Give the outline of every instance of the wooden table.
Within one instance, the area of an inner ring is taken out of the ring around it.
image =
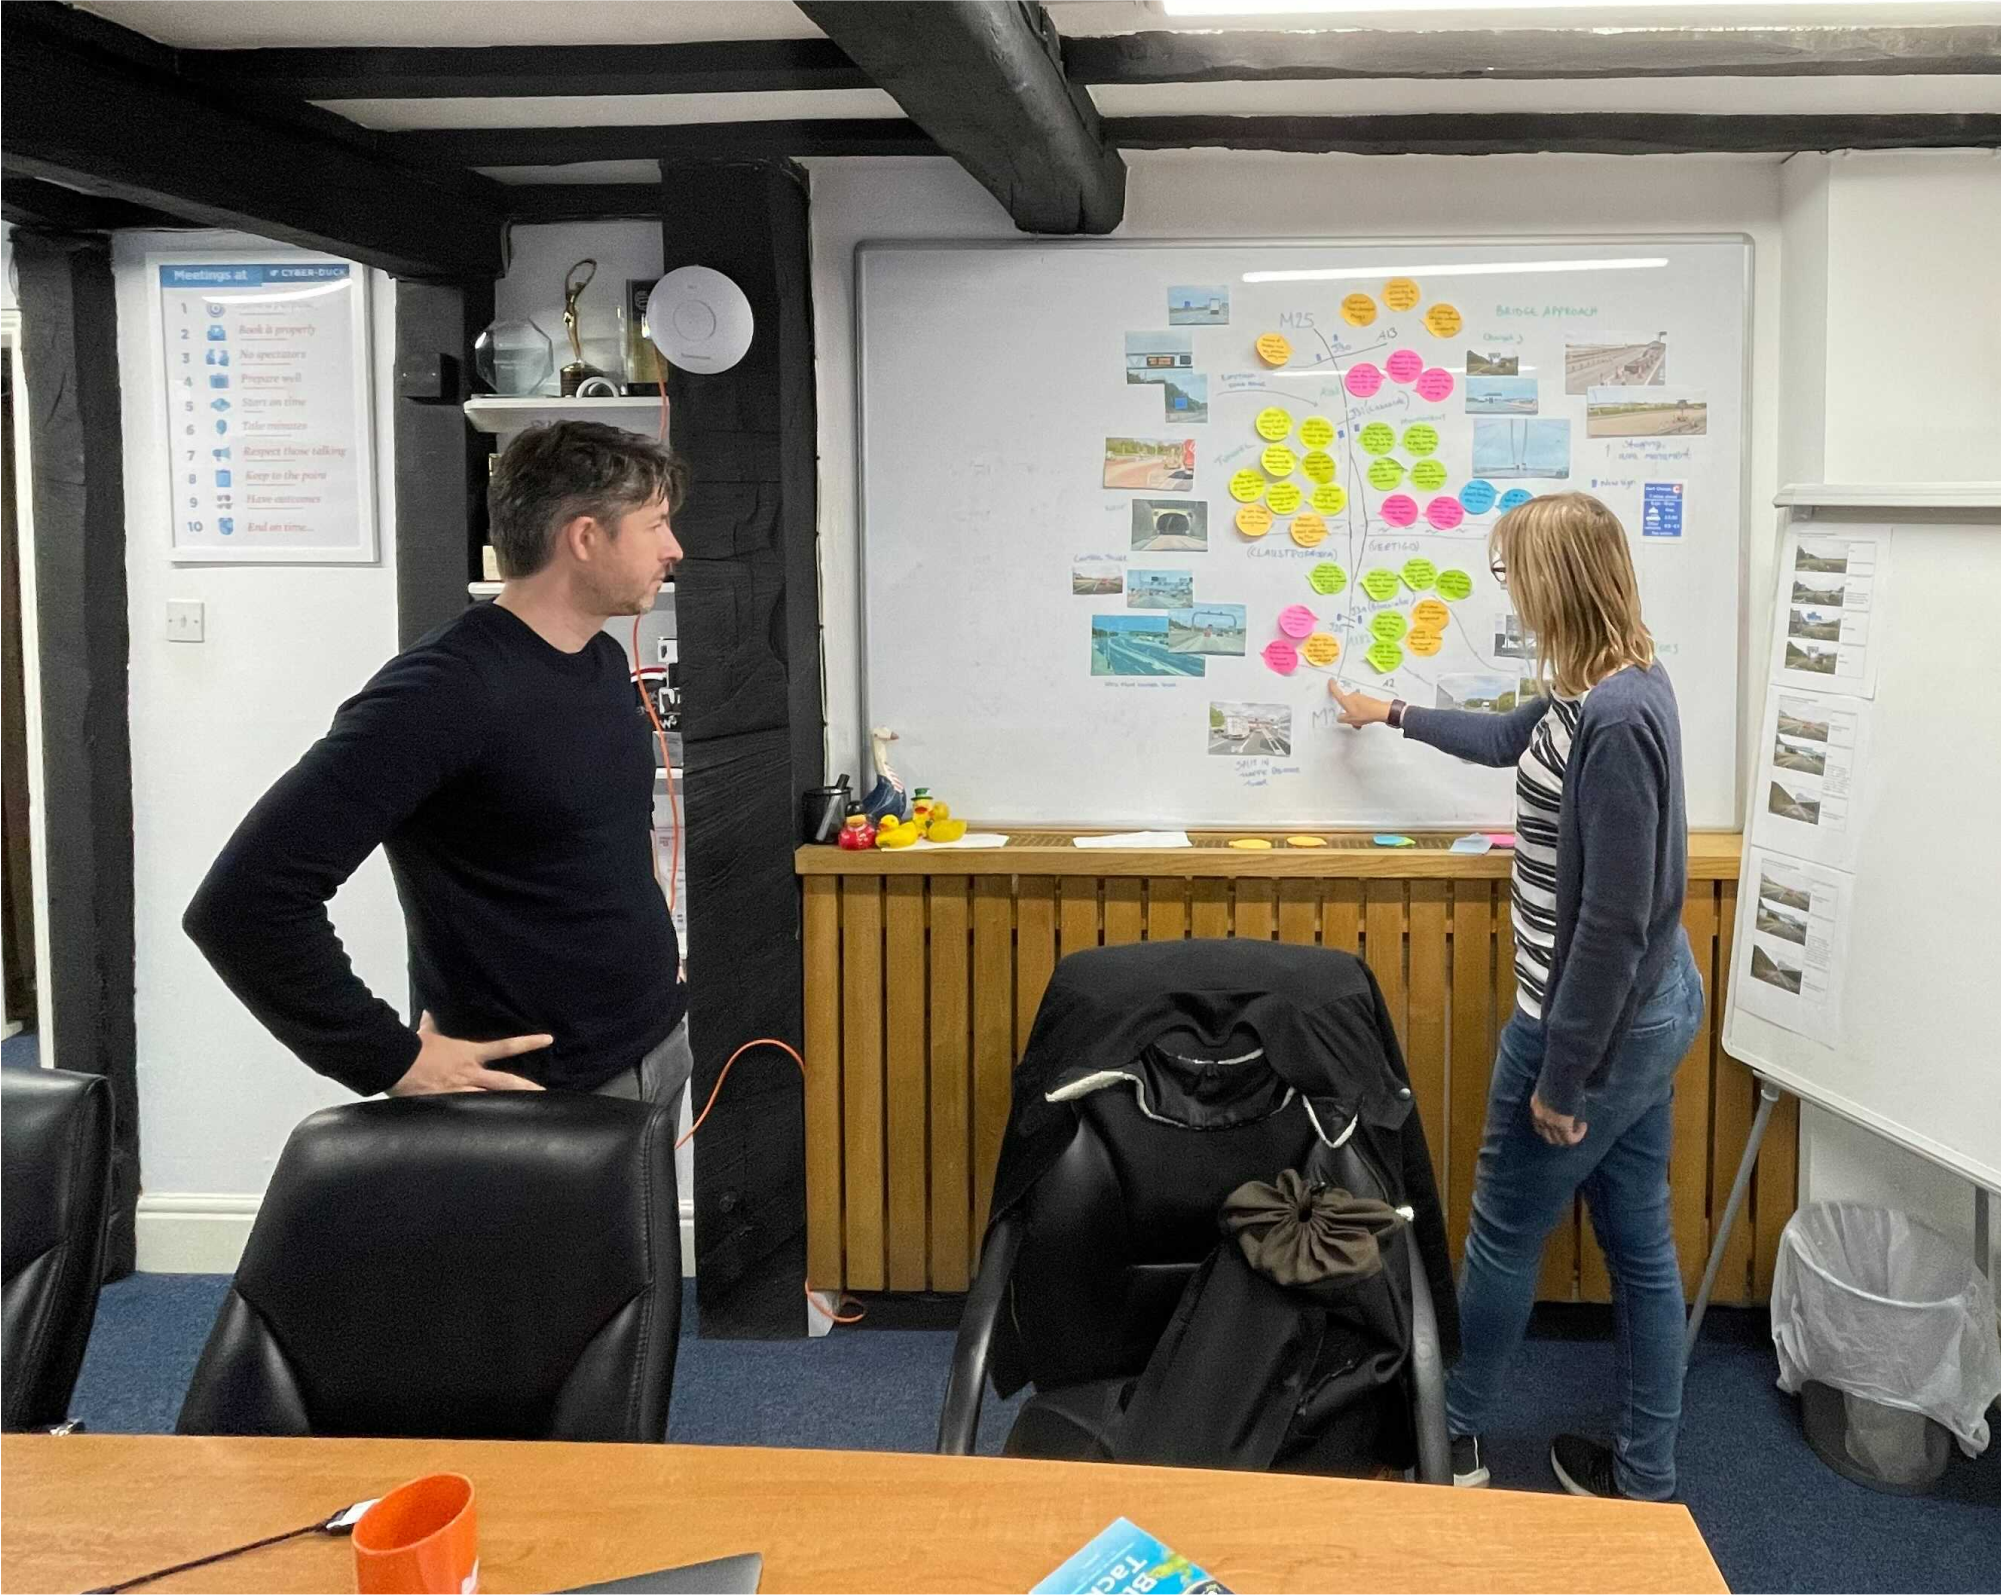
[[[478,1488],[483,1589],[539,1592],[754,1550],[764,1555],[764,1591],[1025,1591],[1121,1514],[1132,1519],[1239,1591],[1537,1590],[1724,1591],[1726,1587],[1685,1507],[1283,1476],[876,1453],[574,1444],[23,1435],[0,1442],[4,1489],[0,1581],[9,1592],[82,1590],[299,1526],[428,1471],[463,1471]],[[340,1591],[354,1588],[347,1542],[316,1536],[262,1550],[149,1588],[218,1591]]]

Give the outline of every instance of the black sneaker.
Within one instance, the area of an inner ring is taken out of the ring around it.
[[[1551,1446],[1550,1459],[1553,1470],[1561,1486],[1571,1495],[1612,1499],[1624,1498],[1615,1481],[1613,1452],[1610,1448],[1573,1434],[1564,1434],[1557,1437]]]
[[[1480,1436],[1474,1435],[1451,1437],[1451,1456],[1454,1487],[1483,1488],[1490,1484],[1490,1471],[1482,1460]]]

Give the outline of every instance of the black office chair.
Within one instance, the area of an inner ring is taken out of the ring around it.
[[[99,1296],[107,1222],[114,1107],[109,1083],[104,1077],[57,1070],[0,1069],[0,1197],[4,1202],[4,1268],[0,1268],[0,1341],[4,1341],[0,1385],[4,1395],[4,1428],[12,1431],[63,1425],[92,1329]]]
[[[195,1372],[176,1427],[181,1434],[315,1435],[664,1442],[679,1335],[682,1270],[671,1117],[665,1108],[627,1100],[557,1093],[473,1093],[362,1102],[319,1111],[295,1129],[277,1166],[241,1263]]]

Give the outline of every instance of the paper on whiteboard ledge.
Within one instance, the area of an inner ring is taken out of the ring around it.
[[[1745,890],[1738,934],[1737,966],[1732,983],[1733,1000],[1743,1010],[1831,1047],[1839,1044],[1841,992],[1846,982],[1851,874],[1756,848],[1747,850],[1742,877]]]
[[[1186,831],[1143,831],[1091,836],[1078,836],[1072,839],[1075,846],[1081,848],[1122,849],[1156,849],[1187,848],[1192,845]]]
[[[996,833],[970,833],[950,842],[934,842],[925,837],[912,845],[917,849],[939,850],[946,849],[985,849],[1006,847],[1009,839],[1008,835]]]
[[[1854,869],[1858,828],[1851,817],[1855,778],[1865,762],[1872,704],[1863,699],[1827,694],[1794,692],[1775,685],[1768,694],[1750,831],[1752,843],[1794,857],[1847,870]]]

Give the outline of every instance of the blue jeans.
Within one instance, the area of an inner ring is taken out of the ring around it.
[[[1575,1147],[1552,1147],[1534,1132],[1529,1103],[1544,1061],[1544,1027],[1518,1008],[1502,1032],[1491,1086],[1459,1293],[1463,1353],[1448,1382],[1447,1413],[1453,1434],[1483,1433],[1499,1386],[1525,1332],[1535,1295],[1544,1242],[1581,1187],[1611,1275],[1621,1404],[1614,1454],[1616,1480],[1622,1493],[1640,1499],[1666,1499],[1675,1492],[1675,1443],[1681,1405],[1683,1296],[1670,1222],[1668,1176],[1674,1074],[1699,1025],[1704,1001],[1701,979],[1685,943],[1617,1049],[1605,1081],[1589,1092],[1581,1115],[1588,1132]]]

